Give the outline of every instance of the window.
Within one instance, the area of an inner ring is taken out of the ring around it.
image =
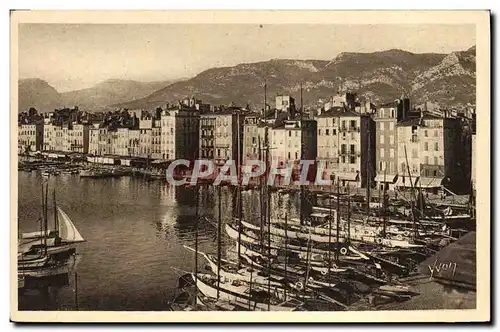
[[[356,157],[355,156],[351,156],[350,159],[350,164],[355,164],[356,160]]]
[[[380,157],[383,158],[385,157],[385,152],[384,148],[380,148]]]
[[[434,164],[437,165],[438,165],[438,157],[434,157]]]
[[[390,157],[393,158],[394,158],[394,149],[391,148],[390,151]]]
[[[289,151],[288,153],[288,159],[292,158],[291,157],[291,153]]]
[[[433,174],[435,178],[436,176],[437,178],[437,170],[434,170]]]
[[[391,109],[391,117],[394,118],[395,117],[395,113],[394,109]]]
[[[329,152],[327,150],[326,154],[326,158],[329,158]]]
[[[252,144],[256,144],[256,137],[252,137]]]
[[[390,130],[394,130],[394,122],[390,122]]]
[[[355,154],[355,145],[351,144],[350,147],[350,152],[351,154]]]
[[[341,162],[344,163],[346,162],[346,159],[344,154],[341,158]]]
[[[427,151],[428,151],[428,142],[425,142],[424,145],[424,150]]]
[[[404,173],[406,170],[406,165],[404,161],[402,164],[401,162],[401,171]]]
[[[321,129],[318,129],[318,136],[321,136]]]
[[[328,136],[329,136],[329,129],[326,129],[326,131],[325,135]]]
[[[332,135],[336,135],[337,131],[336,133],[336,129],[332,129]]]
[[[439,146],[438,142],[435,142],[434,147],[435,151],[438,151],[439,150]]]
[[[295,158],[296,160],[299,159],[298,154],[298,152],[295,152]]]
[[[342,128],[346,128],[346,121],[344,120],[342,120]]]
[[[424,158],[424,164],[429,164],[429,158],[430,157],[426,156]]]
[[[428,132],[426,129],[424,132],[424,136],[427,137],[428,137]]]
[[[390,144],[394,144],[394,135],[390,135]]]
[[[356,128],[356,120],[351,120],[350,123],[350,128],[354,128],[352,129]]]
[[[341,147],[341,153],[344,154],[346,153],[346,144],[342,144]]]
[[[289,137],[293,136],[292,135],[290,130],[288,133],[289,133]]]
[[[383,143],[381,144],[385,143],[385,138],[383,134],[381,135],[380,136],[380,143]]]
[[[220,153],[220,149],[217,149],[217,155],[219,158],[221,154]]]
[[[382,170],[382,161],[380,161],[379,164],[379,170]]]

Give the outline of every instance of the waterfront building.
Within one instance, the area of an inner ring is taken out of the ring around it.
[[[50,122],[44,124],[43,129],[43,151],[61,151],[62,134],[62,130],[61,126],[55,124]]]
[[[374,116],[376,130],[375,151],[375,161],[376,175],[375,180],[378,188],[384,190],[384,183],[387,190],[393,190],[397,181],[398,171],[398,158],[399,154],[398,143],[398,139],[396,127],[397,123],[405,119],[408,115],[410,107],[410,103],[409,99],[399,99],[392,102],[381,105],[377,110]]]
[[[211,112],[200,114],[200,130],[199,143],[200,149],[199,153],[201,158],[210,159],[218,166],[224,165],[227,160],[235,160],[238,167],[241,162],[238,157],[238,144],[240,151],[240,156],[242,155],[243,147],[243,130],[246,113],[238,107],[232,107],[215,112]]]
[[[248,160],[259,160],[259,157],[263,156],[259,152],[259,140],[262,148],[263,148],[266,142],[266,137],[268,133],[269,126],[266,122],[262,121],[260,113],[251,113],[246,116],[244,121],[243,136],[243,155],[242,157],[244,166]]]
[[[281,124],[276,125],[269,130],[269,140],[271,161],[276,165],[284,166],[290,163],[296,164],[301,160],[316,160],[317,154],[316,132],[317,124],[316,120],[305,119],[307,120],[286,120]]]
[[[22,124],[18,126],[18,151],[23,153],[29,151],[41,151],[43,147],[44,130],[44,126],[42,122],[35,123],[28,123]]]
[[[407,119],[397,124],[398,148],[398,154],[399,176],[396,185],[400,187],[412,187],[431,191],[436,193],[444,187],[451,188],[463,181],[463,175],[458,166],[460,162],[460,121],[454,118],[440,117],[421,112],[421,116]],[[411,175],[412,181],[408,181]]]
[[[136,157],[140,157],[140,139],[141,133],[140,129],[129,129],[128,136],[129,141],[128,146],[128,156]]]
[[[348,186],[365,188],[375,176],[375,127],[374,122],[369,115],[346,110],[342,107],[335,107],[317,117],[318,124],[317,131],[318,156],[317,160],[322,161],[325,168],[323,178],[334,176],[335,180],[340,182],[340,185],[344,187]]]
[[[168,160],[185,159],[192,160],[196,159],[198,150],[199,134],[199,122],[200,112],[193,106],[180,103],[178,105],[163,111],[161,115],[161,159]]]

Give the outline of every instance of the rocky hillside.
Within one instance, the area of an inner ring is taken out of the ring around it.
[[[18,107],[19,111],[27,110],[31,107],[34,107],[38,110],[43,112],[50,111],[62,105],[62,99],[60,94],[51,86],[47,82],[40,79],[35,78],[33,79],[20,79],[18,85]]]
[[[300,84],[303,83],[303,98],[305,106],[314,106],[321,100],[325,100],[338,91],[356,91],[361,99],[371,100],[375,104],[393,100],[404,93],[412,98],[416,103],[428,100],[447,106],[456,106],[475,102],[475,46],[466,51],[447,54],[416,54],[399,50],[393,50],[371,53],[341,53],[332,61],[312,60],[272,60],[264,62],[237,65],[233,67],[213,68],[205,71],[191,79],[170,85],[144,98],[130,102],[122,103],[116,106],[131,108],[151,108],[189,96],[194,95],[206,102],[217,104],[228,104],[232,102],[239,105],[249,104],[256,108],[262,108],[264,101],[264,81],[267,81],[268,103],[272,105],[276,93],[291,94],[299,104]]]
[[[90,88],[67,92],[61,94],[64,101],[67,106],[78,106],[85,109],[109,105],[122,102],[125,100],[133,100],[145,97],[154,92],[171,84],[172,82],[168,81],[150,82],[141,82],[129,80],[110,79],[95,85]]]
[[[111,79],[97,84],[89,88],[61,93],[58,92],[44,80],[37,79],[23,79],[19,81],[19,112],[33,107],[42,112],[51,111],[56,108],[79,106],[81,109],[92,110],[102,108],[120,102],[142,98],[158,90],[167,86],[176,81],[141,82],[129,80]]]

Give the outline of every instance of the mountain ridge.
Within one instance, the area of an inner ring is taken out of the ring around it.
[[[343,52],[330,60],[318,60],[276,59],[208,69],[191,78],[176,81],[140,82],[131,80],[109,79],[99,83],[90,88],[62,93],[57,96],[48,83],[26,84],[23,89],[27,96],[22,96],[21,87],[19,93],[20,107],[36,107],[33,103],[38,100],[32,96],[45,96],[46,100],[39,101],[43,108],[59,103],[65,104],[60,106],[83,106],[83,108],[114,107],[133,109],[150,109],[188,97],[193,96],[206,102],[217,105],[234,103],[240,105],[248,104],[253,108],[262,109],[264,102],[264,82],[267,86],[268,104],[273,105],[275,94],[290,94],[297,98],[302,84],[304,105],[309,108],[317,106],[338,92],[355,91],[361,100],[368,100],[375,104],[379,104],[396,99],[404,95],[409,96],[414,104],[429,101],[437,102],[445,107],[457,107],[475,103],[475,56],[476,48],[473,46],[468,49],[447,54],[433,53],[414,53],[398,49],[393,49],[369,53]],[[31,94],[28,88],[40,88],[43,92],[35,91]]]

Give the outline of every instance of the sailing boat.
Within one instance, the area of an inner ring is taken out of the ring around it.
[[[18,247],[18,274],[23,277],[45,277],[68,273],[75,268],[81,258],[76,254],[76,244],[85,241],[74,225],[68,215],[56,204],[54,190],[54,231],[49,232],[47,219],[47,194],[45,194],[45,202],[42,187],[42,206],[41,231],[26,233],[21,234],[21,238]]]
[[[40,231],[30,232],[21,234],[20,243],[18,247],[18,254],[25,254],[31,251],[37,251],[41,250],[46,251],[47,255],[51,255],[70,251],[75,252],[76,248],[76,244],[85,241],[72,221],[63,209],[56,204],[55,199],[55,189],[54,192],[54,230],[50,231],[47,229]]]

